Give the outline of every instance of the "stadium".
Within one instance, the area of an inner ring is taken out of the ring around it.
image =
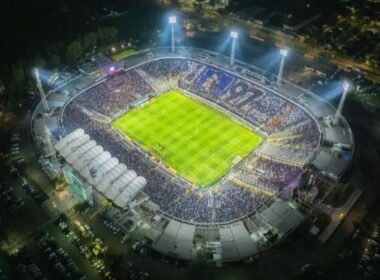
[[[315,185],[317,177],[338,182],[348,169],[354,150],[352,133],[344,118],[332,106],[310,92],[242,61],[203,49],[173,46],[135,52],[117,61],[102,57],[99,62],[81,66],[81,75],[62,86],[52,89],[34,111],[31,126],[32,134],[44,157],[53,156],[55,162],[50,169],[59,164],[71,184],[79,185],[84,197],[93,203],[107,201],[107,210],[125,214],[126,219],[119,219],[121,228],[127,219],[135,222],[134,237],[147,240],[153,249],[168,256],[185,260],[224,262],[240,260],[262,252],[285,238],[301,224],[316,201],[319,193]]]

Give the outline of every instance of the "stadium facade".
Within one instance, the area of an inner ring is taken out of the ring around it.
[[[319,191],[313,184],[316,178],[338,182],[344,175],[350,165],[354,149],[353,135],[345,119],[340,114],[337,122],[331,122],[337,112],[331,105],[309,91],[284,80],[278,82],[276,77],[253,66],[237,60],[232,66],[228,57],[202,49],[182,47],[177,47],[174,54],[170,48],[151,49],[138,52],[121,61],[112,64],[116,71],[109,72],[110,63],[100,64],[98,73],[107,73],[99,79],[85,73],[50,91],[46,99],[52,111],[47,114],[40,103],[34,112],[31,124],[32,134],[42,153],[48,156],[56,152],[62,160],[60,164],[70,168],[87,183],[86,188],[93,190],[94,201],[100,201],[106,197],[118,211],[131,213],[136,224],[135,235],[147,239],[154,249],[164,254],[181,259],[222,262],[239,260],[259,253],[283,239],[301,224],[308,212],[302,207],[306,204],[312,207]],[[233,164],[229,172],[209,188],[200,189],[174,171],[153,154],[149,153],[136,143],[113,128],[112,121],[170,89],[180,89],[184,94],[239,120],[259,133],[266,140],[246,157]],[[303,193],[302,202],[295,198],[295,193]],[[53,146],[46,144],[52,139]]]

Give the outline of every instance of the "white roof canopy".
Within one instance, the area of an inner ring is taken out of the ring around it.
[[[77,172],[100,192],[104,194],[107,198],[111,200],[118,206],[124,208],[128,205],[145,186],[147,182],[145,178],[137,175],[134,170],[128,170],[126,164],[120,164],[118,159],[112,156],[108,151],[104,151],[103,147],[97,145],[95,141],[90,139],[89,135],[85,134],[83,129],[78,129],[68,134],[55,145],[55,148],[59,153]]]
[[[91,184],[96,185],[105,175],[106,174],[116,166],[120,163],[119,162],[117,158],[112,157],[104,162],[103,164],[97,167],[97,176],[90,179]]]
[[[113,200],[116,198],[117,194],[121,193],[137,176],[136,172],[132,170],[128,170],[128,171],[118,178],[108,189],[105,193],[105,196],[110,199]]]
[[[66,160],[69,164],[73,164],[74,162],[80,158],[88,151],[96,146],[96,141],[92,140],[90,140],[75,151],[75,153],[73,153],[66,158]]]
[[[133,200],[140,190],[142,190],[146,185],[146,179],[143,177],[139,176],[128,185],[121,194],[116,197],[114,201],[115,205],[120,206],[118,207],[125,208],[128,204],[129,202]]]
[[[96,184],[96,188],[101,192],[104,193],[113,183],[116,180],[127,171],[127,166],[124,164],[119,164],[104,176],[101,181]]]
[[[71,142],[67,144],[65,148],[63,148],[60,152],[61,156],[65,158],[65,159],[69,156],[76,150],[78,149],[90,140],[90,136],[86,134],[80,136]]]
[[[89,163],[90,163],[92,159],[93,159],[103,152],[104,151],[102,147],[98,145],[91,149],[87,152],[79,159],[73,163],[73,167],[74,169],[79,171],[80,170]]]
[[[79,137],[83,135],[84,134],[84,130],[82,129],[78,129],[68,134],[60,140],[60,141],[56,143],[55,148],[55,149],[59,151],[64,148],[67,144]]]

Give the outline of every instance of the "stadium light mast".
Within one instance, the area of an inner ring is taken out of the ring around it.
[[[238,37],[238,32],[234,31],[232,31],[230,32],[230,36],[232,39],[232,43],[231,52],[230,61],[230,65],[233,65],[235,61],[235,53],[236,45],[236,41]]]
[[[45,113],[49,113],[50,112],[50,108],[46,99],[46,96],[43,89],[40,78],[38,68],[35,68],[34,71],[37,84],[37,88],[38,88],[41,99]]]
[[[285,62],[285,58],[288,56],[288,50],[286,49],[281,49],[280,52],[281,57],[281,61],[278,75],[277,80],[277,84],[280,85],[282,79],[284,67]]]
[[[335,115],[333,122],[334,127],[336,125],[337,125],[339,118],[339,117],[342,113],[343,108],[349,89],[349,83],[346,81],[344,81],[343,84],[343,93],[339,103],[338,108]]]
[[[169,16],[169,22],[171,29],[171,52],[174,53],[175,51],[175,28],[176,20],[176,16]]]

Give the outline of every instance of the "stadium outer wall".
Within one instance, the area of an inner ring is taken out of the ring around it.
[[[128,67],[128,60],[123,63],[127,65],[126,70],[134,68],[157,59],[174,58],[178,58],[189,59],[183,54],[179,56],[175,55],[170,55],[161,49],[156,50],[145,50],[137,53],[132,56],[134,58],[141,55],[144,57],[146,54],[157,51],[159,53],[163,51],[163,54],[156,58],[148,60],[142,59],[145,60]],[[323,132],[319,121],[320,115],[310,110],[310,108],[304,108],[304,105],[299,104],[299,99],[294,100],[289,98],[289,96],[280,95],[281,97],[286,99],[297,106],[300,107],[312,117],[317,124],[320,131],[321,137]],[[101,83],[107,79],[107,76],[104,79],[88,87],[81,90],[77,93],[70,97],[70,99],[66,101],[63,107],[61,108],[59,116],[60,122],[62,125],[62,115],[66,106],[81,93],[85,92],[97,84]],[[335,110],[331,105],[313,94],[290,83],[284,81],[284,85],[290,85],[295,89],[302,92],[302,94],[310,95],[333,111]],[[205,227],[213,227],[217,228],[220,226],[227,226],[238,222],[247,218],[248,215],[238,219],[224,223],[206,224],[199,224],[193,223],[194,226]],[[208,64],[212,66],[244,79],[249,79],[238,74],[232,69],[226,69],[216,64],[211,64],[202,60],[200,57],[198,61],[204,64]],[[261,76],[261,81],[270,81],[269,74],[262,71],[242,62],[237,61],[238,65],[242,65],[249,68],[247,69],[253,69],[258,70]],[[40,144],[33,130],[34,128],[34,122],[37,118],[38,112],[38,106],[32,115],[31,128],[32,134],[38,144]],[[341,115],[340,117],[344,128],[349,132],[352,145],[354,146],[353,136],[349,127],[345,119]],[[207,51],[191,48],[182,48],[188,55],[193,50],[202,54],[211,53]],[[261,84],[260,87],[263,87],[277,95],[280,94],[274,90],[274,88],[269,88]],[[174,220],[176,220],[181,223],[188,223],[188,221],[179,220],[175,217],[171,217]],[[223,59],[228,61],[228,58],[218,55],[221,60]],[[282,236],[283,238],[293,230],[291,230]],[[320,146],[323,142],[323,137],[320,140]],[[190,59],[196,60],[192,54]],[[231,260],[239,259],[237,258],[232,258]],[[181,52],[181,48],[178,49],[179,52]],[[320,147],[318,147],[318,151],[320,151]],[[168,218],[171,215],[167,215]],[[354,151],[353,147],[352,154]],[[229,66],[225,68],[230,68]],[[313,159],[310,159],[311,162]],[[212,53],[216,55],[218,54]]]

